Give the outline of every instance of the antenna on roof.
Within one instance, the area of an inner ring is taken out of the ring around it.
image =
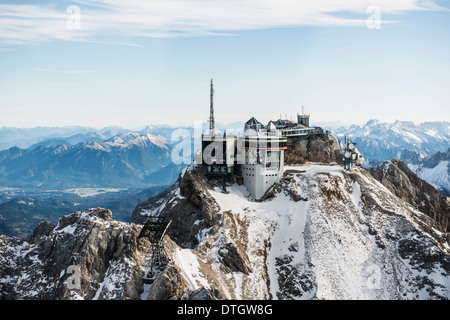
[[[214,92],[213,83],[213,79],[211,79],[210,86],[210,113],[209,126],[210,134],[213,135],[214,135],[214,113],[213,100]]]

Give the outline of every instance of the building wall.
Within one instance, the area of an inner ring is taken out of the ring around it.
[[[231,167],[235,164],[235,159],[236,137],[231,136],[229,137],[225,137],[218,135],[213,136],[207,135],[202,135],[202,164],[207,165],[213,164],[226,165],[227,167]],[[206,161],[204,160],[209,157],[210,161]],[[211,155],[214,154],[214,156]]]
[[[271,186],[282,178],[284,170],[284,150],[274,151],[268,151],[271,153],[271,157],[275,157],[279,159],[279,161],[276,166],[266,167],[269,158],[266,150],[260,150],[260,156],[261,163],[253,163],[249,162],[252,156],[256,156],[251,154],[254,150],[250,150],[246,154],[246,164],[242,165],[242,173],[244,184],[255,199],[260,199]],[[264,156],[261,155],[263,152]]]
[[[207,166],[209,174],[216,174],[237,173],[242,175],[244,184],[248,189],[253,198],[260,199],[271,186],[282,178],[284,170],[284,150],[286,142],[286,138],[282,138],[282,145],[279,144],[280,137],[275,136],[262,136],[250,142],[246,145],[245,142],[248,138],[244,137],[213,135],[202,135],[202,148],[203,164]]]

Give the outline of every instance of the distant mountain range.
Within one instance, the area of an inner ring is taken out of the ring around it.
[[[330,128],[337,138],[343,141],[345,135],[357,144],[359,150],[368,161],[377,164],[382,161],[397,157],[405,150],[415,152],[422,158],[435,154],[433,153],[446,151],[450,145],[450,122],[443,121],[435,122],[426,122],[418,124],[408,121],[397,121],[393,123],[384,123],[377,120],[370,120],[364,125],[352,125],[348,128],[342,127],[338,129],[334,128]]]
[[[366,160],[364,165],[367,167],[377,165],[386,160],[396,158],[409,164],[410,168],[422,178],[432,185],[444,195],[450,196],[450,122],[443,121],[433,122],[426,122],[419,124],[407,121],[397,121],[393,123],[383,123],[377,120],[370,120],[364,125],[353,125],[347,128],[343,127],[339,128],[328,128],[339,140],[343,141],[345,136],[356,142],[359,150]]]
[[[170,183],[176,179],[183,166],[173,167],[171,159],[171,153],[172,147],[165,137],[148,133],[127,132],[112,136],[107,138],[112,132],[94,133],[90,132],[85,134],[78,134],[65,138],[53,138],[45,139],[25,149],[13,147],[0,152],[0,186],[22,188],[41,188],[102,187],[139,188]],[[171,165],[164,176],[154,174],[159,170],[169,165]]]
[[[53,221],[65,213],[97,205],[112,208],[120,215],[119,219],[127,221],[135,205],[152,192],[159,192],[176,180],[186,164],[174,164],[171,159],[171,153],[175,142],[171,142],[171,136],[176,128],[168,126],[147,126],[141,130],[133,131],[118,127],[96,129],[84,127],[39,128],[0,128],[0,150],[6,146],[6,150],[0,151],[0,234],[26,236],[40,220],[49,219]],[[420,124],[402,121],[387,124],[376,120],[371,120],[364,125],[352,125],[347,127],[323,126],[331,131],[342,142],[345,135],[356,142],[359,150],[366,159],[365,166],[370,167],[379,164],[385,160],[396,158],[406,162],[415,173],[438,189],[441,194],[450,196],[450,122],[427,122]],[[109,192],[89,197],[85,197],[66,192],[67,188],[82,192],[89,192],[90,188],[120,188],[120,192]],[[220,125],[218,129],[242,129],[242,123],[235,123],[230,126]],[[8,191],[8,188],[21,188],[14,191]],[[194,128],[186,128],[192,134]],[[149,190],[153,186],[161,186],[157,188]]]
[[[165,137],[170,142],[172,133],[177,129],[182,127],[175,127],[168,125],[149,125],[138,129],[131,129],[115,126],[100,128],[96,128],[81,126],[43,127],[26,128],[6,127],[0,127],[0,151],[15,147],[23,149],[33,149],[38,146],[48,146],[60,144],[68,144],[73,145],[88,142],[101,141],[130,132],[138,133],[142,135],[148,134]],[[241,122],[235,122],[228,124],[216,123],[216,129],[221,130],[227,129],[230,130],[243,129],[245,123]],[[194,126],[186,126],[182,128],[189,130],[192,134]],[[208,129],[208,123],[202,123],[202,130]]]
[[[14,146],[0,152],[0,234],[19,237],[27,237],[40,222],[46,220],[54,223],[62,216],[76,210],[83,210],[90,207],[106,207],[114,209],[118,220],[128,222],[135,206],[150,196],[158,194],[175,181],[186,164],[174,164],[171,158],[172,146],[170,139],[173,128],[161,127],[148,127],[141,131],[136,132],[114,127],[91,132],[89,128],[79,127],[63,128],[0,129],[0,144],[12,143],[1,139],[14,139],[21,141],[22,148]],[[36,138],[31,135],[35,134],[44,138],[36,142]]]
[[[74,141],[65,140],[72,145],[80,142],[84,142],[83,140],[91,135],[97,135],[102,139],[106,139],[124,132],[131,131],[126,129],[118,127],[107,127],[99,129],[81,126],[66,126],[62,127],[41,127],[27,128],[5,127],[0,127],[0,150],[4,150],[13,147],[24,148],[28,148],[34,144],[38,145],[44,141],[53,139],[60,140],[70,138]]]

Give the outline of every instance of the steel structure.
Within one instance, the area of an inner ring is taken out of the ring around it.
[[[164,218],[158,217],[150,217],[147,221],[142,230],[138,238],[148,238],[151,246],[151,251],[152,253],[150,261],[150,266],[148,274],[144,278],[144,283],[152,283],[156,274],[157,270],[162,270],[168,262],[167,256],[164,249],[163,242],[163,238],[172,221],[172,220],[167,221],[169,222],[164,221]]]
[[[214,92],[213,83],[213,79],[211,79],[210,86],[210,114],[209,125],[210,135],[214,135],[215,131],[214,118],[214,111],[213,100]]]
[[[358,153],[356,151],[356,143],[353,142],[345,136],[345,140],[344,157],[344,169],[350,171],[352,167],[352,164],[356,163],[359,157]]]

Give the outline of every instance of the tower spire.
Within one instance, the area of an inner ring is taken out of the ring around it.
[[[214,135],[214,111],[213,100],[214,92],[213,83],[213,79],[211,79],[210,86],[210,115],[209,124],[210,134],[213,135]]]

